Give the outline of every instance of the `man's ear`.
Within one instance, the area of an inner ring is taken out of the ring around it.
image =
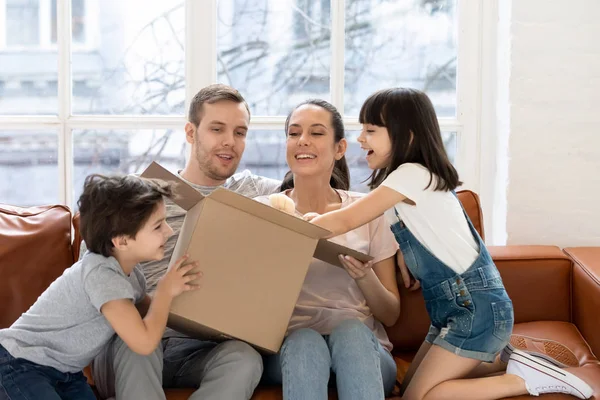
[[[335,145],[337,145],[337,149],[335,157],[336,161],[339,160],[344,156],[347,149],[347,144],[348,146],[347,139],[343,138]]]
[[[187,122],[184,128],[185,129],[186,137],[186,141],[191,144],[193,144],[195,140],[195,132],[197,128],[196,127],[193,123],[189,122]]]
[[[128,243],[128,239],[125,235],[122,235],[112,238],[112,242],[115,249],[120,250],[125,250],[127,247]]]

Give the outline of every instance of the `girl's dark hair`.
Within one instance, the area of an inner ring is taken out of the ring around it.
[[[309,99],[297,105],[288,115],[285,122],[285,134],[288,135],[289,122],[294,112],[300,107],[304,105],[315,105],[329,112],[331,116],[331,121],[334,131],[334,139],[335,143],[339,143],[341,139],[345,139],[345,131],[342,117],[336,108],[327,101],[319,99]],[[345,190],[349,190],[350,182],[349,169],[344,155],[341,159],[335,161],[334,166],[330,180],[330,186],[335,189]],[[292,172],[288,171],[283,180],[280,190],[283,191],[294,187],[293,176]]]
[[[92,174],[85,179],[83,192],[77,202],[80,215],[80,231],[87,247],[90,251],[107,257],[111,256],[114,246],[111,239],[118,236],[125,235],[134,238],[150,217],[158,204],[162,202],[164,197],[171,197],[173,193],[173,185],[162,181],[142,178],[130,175],[122,175],[106,176],[98,174]]]
[[[367,98],[360,111],[359,120],[360,124],[369,124],[387,128],[391,143],[391,160],[388,168],[374,170],[370,177],[369,188],[374,189],[392,172],[405,163],[417,163],[422,165],[430,171],[430,181],[426,188],[431,187],[435,174],[437,178],[434,190],[439,191],[450,191],[461,185],[457,171],[449,160],[442,139],[437,117],[433,106],[428,96],[419,90],[407,88],[392,88],[378,91]]]

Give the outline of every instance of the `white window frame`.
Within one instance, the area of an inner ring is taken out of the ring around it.
[[[491,210],[487,209],[486,198],[489,194],[489,185],[482,184],[482,146],[480,130],[482,112],[489,112],[482,100],[482,73],[487,65],[482,60],[482,49],[487,33],[496,29],[489,17],[489,8],[498,6],[495,1],[458,0],[457,112],[454,118],[439,118],[441,130],[456,132],[458,145],[456,157],[456,167],[464,183],[461,188],[469,189],[481,194],[485,215],[491,215]],[[58,133],[60,202],[69,206],[73,203],[72,192],[73,163],[72,134],[73,129],[181,129],[186,121],[186,116],[153,116],[71,115],[72,87],[70,66],[72,49],[76,49],[67,38],[71,38],[71,0],[58,0],[57,26],[58,32],[58,114],[54,116],[0,116],[0,129],[30,130],[35,129],[55,129]],[[200,88],[217,81],[217,0],[185,0],[186,18],[185,58],[186,88],[186,110],[192,97]],[[332,0],[332,53],[330,86],[332,103],[343,111],[344,89],[344,13],[346,0]],[[252,116],[250,129],[280,130],[286,117]],[[352,130],[361,129],[356,118],[344,117],[346,128]],[[86,10],[98,11],[96,0],[87,0],[95,3],[86,5]],[[1,10],[5,0],[0,0]],[[92,38],[91,32],[86,38]]]

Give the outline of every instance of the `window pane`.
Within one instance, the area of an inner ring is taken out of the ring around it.
[[[250,130],[246,139],[246,147],[239,166],[238,171],[249,169],[255,174],[275,179],[281,180],[289,169],[286,160],[286,137],[283,129],[279,130]]]
[[[91,43],[92,51],[73,50],[73,113],[88,114],[182,114],[184,110],[185,91],[184,56],[185,15],[183,1],[172,2],[156,0],[103,0],[98,13],[85,16],[86,22],[95,17],[99,30],[97,43]],[[77,19],[75,14],[73,16],[74,35],[81,34],[76,32]],[[73,13],[84,13],[86,9],[73,7]]]
[[[39,33],[40,24],[39,17],[39,0],[6,0],[6,42],[7,46],[32,46],[39,45],[40,40]]]
[[[59,194],[58,151],[58,141],[57,132],[45,130],[25,131],[0,130],[0,177],[0,203],[21,206],[32,206],[52,204],[60,203]]]
[[[283,0],[279,1],[257,0],[219,0],[218,6],[217,47],[218,55],[217,70],[219,82],[227,83],[236,88],[245,96],[254,115],[287,115],[293,106],[309,97],[329,98],[330,42],[330,30],[331,24],[329,0]]]
[[[86,22],[86,15],[85,0],[71,0],[72,2],[71,6],[72,10],[72,40],[74,44],[85,44],[86,38],[85,26]],[[57,41],[57,7],[56,9],[57,0],[52,0],[51,23],[51,41],[54,45]],[[94,18],[92,15],[90,18]]]
[[[73,193],[73,208],[76,209],[76,203],[82,191],[85,178],[92,173],[110,174],[117,173],[123,174],[140,173],[154,160],[174,172],[184,167],[185,161],[185,132],[177,130],[137,130],[133,131],[113,130],[73,130],[74,152]]]
[[[39,114],[57,114],[58,106],[57,98],[58,88],[57,84],[58,76],[57,54],[55,50],[50,51],[46,50],[42,51],[39,46],[39,0],[7,0],[7,21],[6,30],[7,45],[5,49],[0,48],[0,115]],[[20,51],[18,47],[11,49],[10,45],[25,46],[31,47],[26,51]]]
[[[398,1],[374,0],[346,0],[345,67],[345,114],[357,116],[365,98],[380,88],[403,86],[416,88],[427,92],[435,106],[438,116],[443,117],[456,116],[456,61],[457,55],[456,18],[457,0],[404,0]]]
[[[365,151],[361,149],[357,139],[361,131],[347,131],[348,147],[346,153],[346,158],[350,169],[351,185],[351,190],[362,192],[369,192],[368,186],[369,178],[372,172],[369,168],[365,156]],[[456,132],[442,132],[442,138],[449,158],[452,163],[455,163],[456,158],[456,145],[457,137]]]

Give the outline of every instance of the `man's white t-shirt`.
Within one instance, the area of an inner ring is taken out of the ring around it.
[[[405,163],[388,175],[381,185],[392,189],[412,200],[416,205],[400,202],[394,206],[406,226],[419,242],[437,258],[457,273],[463,273],[473,264],[479,254],[479,247],[470,230],[459,200],[449,191],[434,191],[437,177],[433,174],[433,182],[427,187],[431,178],[429,170],[420,164],[412,163]],[[385,214],[391,225],[399,221],[394,210],[390,208]]]

